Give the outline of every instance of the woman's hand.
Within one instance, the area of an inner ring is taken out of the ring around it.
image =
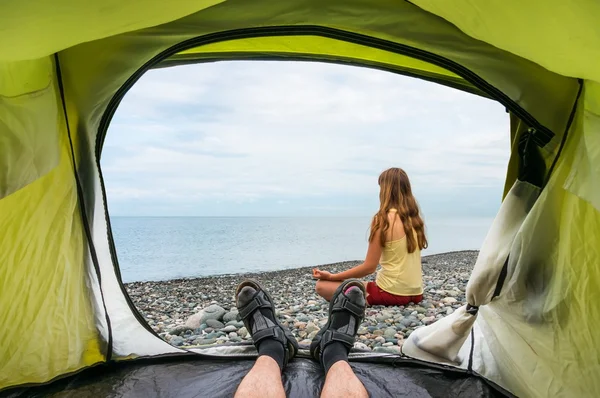
[[[331,280],[332,276],[332,275],[330,272],[326,271],[322,271],[316,268],[315,267],[312,271],[313,277],[320,280]]]

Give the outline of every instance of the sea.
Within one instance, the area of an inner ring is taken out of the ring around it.
[[[242,273],[279,270],[354,260],[363,260],[366,254],[370,217],[292,217],[288,218],[268,217],[112,217],[111,221],[116,249],[122,276],[124,282],[165,280]],[[436,254],[452,251],[479,249],[493,220],[492,218],[462,218],[458,219],[440,219],[428,221],[426,226],[429,246],[421,255]]]

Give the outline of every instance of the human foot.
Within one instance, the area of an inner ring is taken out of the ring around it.
[[[236,292],[236,303],[240,317],[248,331],[251,335],[260,356],[265,355],[274,359],[278,364],[281,370],[295,356],[298,350],[298,345],[296,340],[287,328],[280,324],[275,315],[275,306],[273,301],[266,291],[265,292],[256,281],[246,280],[238,285]]]
[[[347,362],[349,350],[353,347],[357,331],[364,317],[366,302],[365,298],[366,294],[363,283],[357,280],[348,280],[341,284],[337,289],[330,302],[329,311],[329,318],[326,324],[319,332],[312,341],[310,348],[311,356],[323,364],[326,374],[333,364],[341,360]]]

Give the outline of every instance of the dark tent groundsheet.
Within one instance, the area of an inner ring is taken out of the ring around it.
[[[58,380],[45,386],[17,389],[0,393],[0,397],[164,397],[232,397],[239,384],[255,362],[250,359],[212,359],[187,357],[148,360],[97,366],[70,377]],[[423,366],[410,361],[398,363],[351,362],[354,371],[366,387],[371,397],[409,397],[414,398],[437,397],[487,397],[492,398],[505,396],[481,378],[462,371],[454,371]],[[288,397],[318,397],[324,382],[324,375],[321,367],[316,361],[306,358],[296,358],[288,365],[282,376]]]

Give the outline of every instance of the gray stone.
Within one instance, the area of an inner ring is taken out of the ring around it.
[[[395,328],[390,327],[386,329],[385,328],[384,335],[385,337],[390,338],[394,337],[396,335],[397,331]]]
[[[389,347],[395,345],[391,342],[386,342],[382,344],[382,347]]]
[[[191,330],[193,329],[188,326],[184,325],[179,325],[172,329],[167,332],[172,335],[177,336],[181,335],[181,334]]]
[[[365,344],[360,342],[355,342],[354,344],[354,348],[360,350],[368,350],[370,351],[369,347]]]
[[[207,320],[218,320],[222,318],[226,312],[223,308],[216,304],[213,304],[188,318],[185,325],[192,329],[198,329],[203,322],[208,324]]]
[[[393,314],[391,312],[387,311],[382,311],[381,313],[375,316],[375,319],[379,322],[383,322],[388,319],[393,318]]]
[[[215,338],[206,338],[202,339],[198,339],[196,344],[201,345],[208,345],[213,344],[218,340]]]
[[[446,315],[451,315],[454,311],[455,310],[451,307],[447,307],[446,311]]]
[[[453,297],[446,297],[440,301],[444,303],[445,304],[453,304],[457,302],[457,299]]]
[[[235,337],[230,337],[230,342],[241,342],[242,340],[242,338],[238,336],[233,336]]]
[[[427,309],[421,306],[417,306],[416,309],[417,312],[421,314],[423,314],[427,312]]]
[[[228,335],[228,336],[230,339],[233,338],[238,337],[237,333],[235,332],[230,332]]]
[[[176,346],[181,346],[184,344],[184,340],[182,337],[178,336],[173,336],[169,342],[173,345]]]
[[[378,352],[394,354],[400,354],[401,352],[401,350],[399,346],[389,346],[385,347],[381,346],[382,347],[375,347],[373,351]]]
[[[239,329],[238,328],[232,325],[228,325],[230,326],[225,326],[222,330],[223,332],[227,332],[227,333],[231,332],[235,332]]]
[[[248,335],[248,332],[246,328],[244,326],[237,331],[238,335],[244,338]]]
[[[364,327],[360,327],[357,332],[358,335],[364,335],[368,333],[368,329]]]
[[[309,335],[316,331],[318,332],[320,329],[318,326],[311,322],[309,323],[308,323],[305,329],[308,334],[309,332]]]
[[[215,319],[208,319],[207,321],[206,319],[206,324],[210,327],[214,328],[215,329],[220,329],[224,328],[225,325],[221,322]]]
[[[225,326],[229,326],[232,325],[239,329],[240,328],[244,326],[243,322],[239,321],[232,320],[234,321],[230,321],[226,323],[225,322]]]
[[[386,338],[386,343],[392,343],[394,345],[398,343],[398,339],[394,338]]]
[[[434,317],[436,316],[429,316],[424,318],[423,317],[422,321],[424,325],[428,325],[434,322],[436,318]]]
[[[381,336],[379,336],[374,339],[377,343],[378,342],[382,344],[385,343],[385,338]]]
[[[238,314],[237,310],[236,312],[229,312],[225,314],[224,313],[223,320],[224,322],[237,321]]]

